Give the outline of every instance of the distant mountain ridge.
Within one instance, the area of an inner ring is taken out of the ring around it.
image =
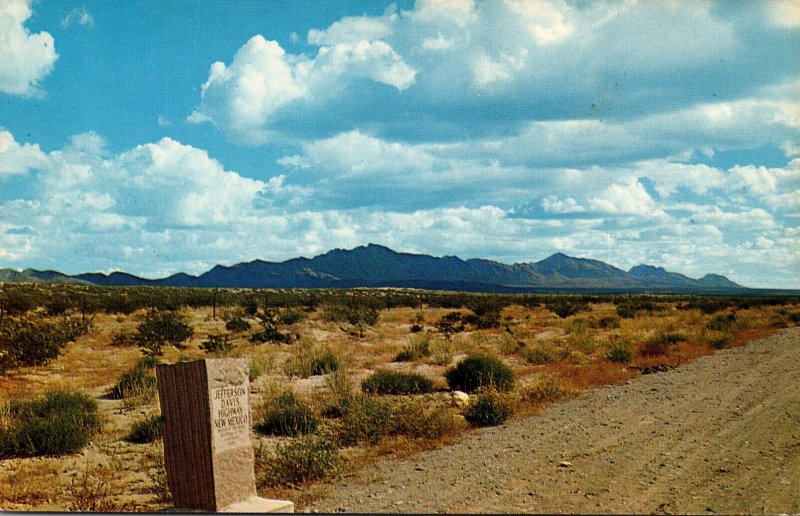
[[[312,258],[295,258],[282,262],[256,260],[228,266],[218,265],[198,276],[181,273],[158,279],[141,278],[124,272],[104,273],[86,273],[70,276],[54,271],[0,269],[0,282],[38,282],[112,286],[134,286],[138,285],[192,287],[241,288],[314,288],[395,287],[496,292],[561,290],[566,291],[695,292],[699,293],[743,291],[748,289],[717,274],[708,274],[698,280],[643,263],[625,271],[598,260],[571,257],[559,252],[539,262],[508,264],[482,259],[463,260],[454,256],[435,257],[421,254],[401,253],[380,245],[370,244],[349,250],[335,249]]]

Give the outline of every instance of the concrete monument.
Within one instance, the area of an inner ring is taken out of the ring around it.
[[[168,483],[176,508],[209,511],[244,512],[294,512],[293,502],[263,499],[256,495],[254,470],[254,454],[251,438],[251,419],[249,399],[248,359],[205,359],[171,365],[158,365],[156,369],[161,410],[164,420],[164,457]]]

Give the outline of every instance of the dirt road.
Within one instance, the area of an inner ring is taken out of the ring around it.
[[[326,512],[456,512],[639,513],[800,513],[800,328],[793,328],[741,348],[725,350],[665,373],[642,376],[625,385],[595,390],[569,402],[551,407],[543,414],[474,433],[456,445],[406,459],[381,461],[330,487],[327,497],[306,508]]]

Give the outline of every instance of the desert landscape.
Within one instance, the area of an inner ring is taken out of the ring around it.
[[[5,284],[0,325],[2,424],[0,428],[0,482],[5,486],[0,503],[5,510],[159,511],[171,507],[164,469],[154,365],[211,357],[246,357],[249,361],[258,494],[293,500],[298,510],[405,512],[705,512],[791,512],[797,510],[798,400],[793,384],[797,361],[800,302],[791,296],[533,295],[438,292],[407,289],[294,290],[200,289],[23,284]],[[78,415],[86,419],[67,437],[57,421]],[[47,399],[56,400],[49,411],[22,408]]]
[[[356,0],[288,2],[271,0],[0,0],[0,511],[208,512],[800,514],[800,58],[800,0],[589,0]]]

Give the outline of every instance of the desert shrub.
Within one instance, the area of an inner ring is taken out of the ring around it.
[[[149,443],[163,438],[164,426],[164,420],[162,415],[154,414],[135,422],[132,426],[130,431],[125,438],[126,441],[140,444]]]
[[[323,411],[323,416],[336,418],[340,417],[344,414],[348,407],[355,399],[354,388],[355,390],[355,383],[345,368],[339,368],[326,376],[325,381],[325,405]]]
[[[447,338],[437,337],[432,339],[429,346],[430,354],[430,362],[435,365],[444,366],[448,365],[453,361],[454,347],[453,342]]]
[[[735,313],[730,313],[726,315],[720,314],[714,316],[707,324],[708,329],[716,331],[729,332],[733,330],[738,318]]]
[[[653,356],[666,355],[674,345],[687,340],[687,336],[678,332],[659,332],[648,339],[639,347],[639,354],[646,356]]]
[[[587,303],[580,301],[564,299],[557,299],[559,300],[552,301],[545,304],[546,308],[563,319],[576,314],[581,311],[588,311],[589,307]]]
[[[509,391],[513,388],[515,381],[513,373],[503,362],[496,358],[483,355],[470,355],[446,372],[446,377],[448,384],[452,390],[459,390],[470,393],[481,387],[492,387],[502,391]]]
[[[361,325],[372,326],[377,323],[379,315],[377,308],[370,306],[350,306],[343,304],[328,304],[323,307],[322,318],[328,322],[346,322],[352,325]]]
[[[227,315],[223,316],[226,330],[230,332],[237,333],[248,331],[251,327],[250,322],[246,320],[242,312],[237,311]]]
[[[416,324],[412,324],[412,325],[410,328],[410,332],[413,333],[418,333],[422,331],[424,329],[422,325]]]
[[[256,423],[255,430],[262,434],[269,435],[296,436],[315,432],[320,422],[306,403],[302,402],[294,393],[284,393],[271,403],[268,410],[260,421]]]
[[[427,333],[422,335],[414,336],[409,344],[395,356],[394,361],[401,362],[409,362],[416,361],[429,356],[431,352],[430,347],[431,338]]]
[[[628,319],[632,319],[637,317],[639,313],[639,309],[635,305],[631,303],[625,303],[616,305],[616,311],[619,318]]]
[[[322,437],[310,435],[284,444],[279,444],[274,452],[269,454],[261,447],[256,455],[256,467],[258,471],[258,486],[279,487],[297,487],[307,482],[323,478],[333,473],[336,469],[339,462],[338,451],[332,442]]]
[[[152,368],[155,366],[154,361],[151,357],[146,357],[145,359],[139,360],[131,370],[123,374],[112,389],[110,395],[112,399],[123,399],[138,398],[142,400],[152,400],[157,391],[157,383],[156,378],[152,372]]]
[[[307,314],[300,310],[288,309],[280,314],[279,318],[279,322],[282,324],[291,325],[302,321],[307,318]]]
[[[49,318],[31,314],[27,314],[17,317],[5,317],[0,325],[0,372],[14,367],[43,365],[59,356],[62,349],[69,342],[88,332],[90,324],[84,323],[78,318],[67,317]]]
[[[462,314],[454,311],[447,314],[440,318],[435,325],[437,330],[441,333],[447,335],[451,335],[465,331],[465,325]]]
[[[615,316],[604,316],[597,323],[597,327],[605,329],[616,329],[620,327],[620,318]]]
[[[543,403],[553,401],[557,401],[569,397],[573,392],[565,387],[562,381],[558,376],[552,375],[546,375],[539,378],[534,384],[527,386],[522,396],[533,403]]]
[[[215,352],[226,353],[232,350],[234,347],[227,334],[210,334],[204,342],[203,342],[201,347],[207,352]]]
[[[627,363],[631,361],[633,357],[628,345],[623,344],[619,343],[613,343],[605,355],[608,360],[612,362],[623,363]]]
[[[800,312],[788,312],[787,314],[787,318],[791,323],[796,324],[800,324]]]
[[[138,341],[136,337],[136,333],[132,331],[121,329],[122,330],[115,331],[112,335],[111,345],[118,347],[133,347],[138,345]]]
[[[419,398],[401,400],[393,409],[392,426],[391,434],[400,435],[416,439],[440,439],[455,434],[462,428],[463,424],[452,410],[447,407]]]
[[[262,330],[253,334],[251,338],[252,342],[268,343],[266,342],[281,343],[290,343],[292,339],[288,333],[281,332],[278,328],[277,313],[270,309],[256,315],[262,326]]]
[[[470,425],[475,426],[495,426],[503,423],[513,414],[513,410],[511,406],[502,394],[492,389],[481,389],[478,394],[472,397],[469,403],[463,412],[463,416]]]
[[[120,512],[132,509],[116,504],[114,499],[122,490],[116,477],[122,469],[122,461],[114,455],[111,457],[110,464],[103,465],[90,462],[90,456],[86,455],[86,466],[73,477],[67,489],[69,503],[67,507],[70,512]]]
[[[47,393],[42,398],[31,400],[13,400],[8,405],[7,423],[0,427],[0,459],[15,457],[24,457],[75,453],[88,444],[91,435],[99,429],[100,423],[96,401],[87,395],[74,391],[60,390]]]
[[[394,395],[427,393],[432,391],[433,387],[433,383],[431,379],[419,373],[396,371],[382,370],[378,370],[369,377],[362,381],[361,388],[363,392],[375,394],[387,394]]]
[[[708,343],[710,347],[717,350],[727,348],[731,343],[731,338],[726,335],[721,335],[717,336],[709,337]]]
[[[256,356],[249,359],[248,370],[249,381],[252,382],[262,375],[272,367],[272,357]]]
[[[339,368],[339,359],[330,349],[321,347],[308,338],[303,338],[296,348],[294,353],[286,363],[284,368],[286,373],[290,376],[298,376],[302,378],[306,378],[310,376],[327,374]]]
[[[342,445],[347,446],[362,442],[377,443],[383,438],[392,434],[393,409],[389,402],[369,396],[358,396],[348,403],[344,412],[338,422],[335,435],[338,443]]]
[[[180,349],[185,347],[184,343],[193,336],[193,330],[186,317],[174,311],[162,311],[153,309],[147,312],[137,329],[136,340],[146,353],[153,356],[160,356],[163,352],[163,345],[171,345]]]
[[[499,296],[493,295],[483,295],[472,298],[464,305],[475,313],[475,317],[470,319],[470,323],[479,329],[487,329],[499,326],[501,322],[500,314],[502,309],[507,305],[507,301]]]
[[[571,355],[570,350],[560,347],[544,343],[546,344],[534,344],[525,346],[517,353],[529,363],[537,365],[565,360]]]

